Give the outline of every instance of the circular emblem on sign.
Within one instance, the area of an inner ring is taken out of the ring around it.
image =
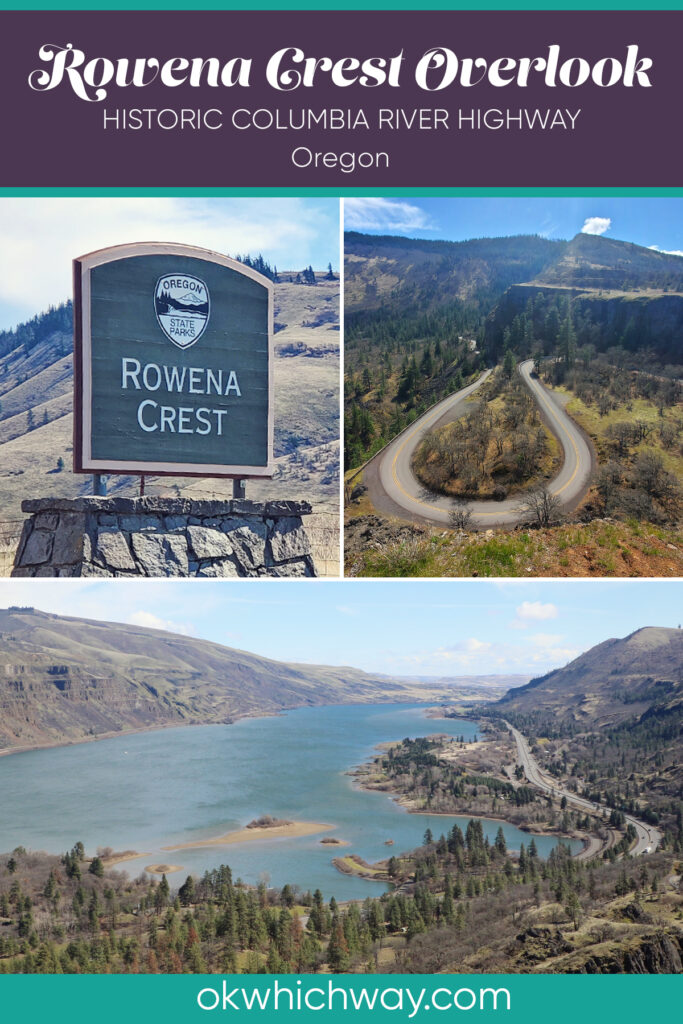
[[[192,275],[172,272],[159,278],[154,291],[154,303],[157,320],[163,332],[170,341],[181,349],[186,349],[199,340],[208,323],[210,312],[210,298],[208,288],[202,280]]]

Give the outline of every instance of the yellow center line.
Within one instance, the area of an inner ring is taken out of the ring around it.
[[[427,419],[422,418],[414,430],[406,436],[396,453],[392,462],[392,474],[394,482],[401,492],[410,500],[429,508],[433,510],[435,506],[412,496],[405,490],[399,481],[397,475],[396,466],[398,458],[408,442],[421,430],[426,428],[433,420],[445,414],[442,408],[438,407]],[[473,385],[469,386],[471,390],[464,389],[467,393],[467,395],[459,393],[463,399],[479,386],[485,378],[483,377]]]
[[[550,492],[555,496],[561,494],[574,480],[578,472],[580,464],[580,458],[578,448],[571,434],[567,431],[558,414],[558,409],[549,401],[542,386],[539,381],[539,391],[532,391],[538,403],[544,407],[551,420],[555,422],[559,433],[568,439],[574,449],[575,457],[575,468],[569,479],[558,490]],[[403,450],[410,440],[422,430],[427,428],[434,419],[445,414],[441,409],[437,408],[427,419],[422,418],[414,430],[406,436],[397,450],[392,462],[392,475],[395,485],[409,501],[429,508],[433,513],[435,508],[442,507],[422,500],[408,493],[398,479],[397,470],[397,461]],[[500,509],[489,512],[476,512],[475,516],[484,517],[500,515]],[[486,378],[481,378],[474,386],[470,386],[473,392]],[[468,397],[463,393],[462,398]]]

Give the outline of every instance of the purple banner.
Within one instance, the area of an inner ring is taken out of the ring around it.
[[[675,186],[681,185],[680,66],[681,12],[7,12],[0,14],[0,75],[2,136],[5,143],[0,169],[0,186],[209,186],[222,187]]]

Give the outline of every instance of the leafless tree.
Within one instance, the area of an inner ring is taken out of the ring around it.
[[[449,524],[452,529],[461,530],[466,530],[469,528],[473,513],[472,509],[469,505],[462,501],[458,501],[453,509],[449,513]]]
[[[519,506],[520,510],[530,515],[533,521],[540,527],[546,527],[559,519],[560,499],[545,487],[540,487],[528,493]]]
[[[681,431],[680,423],[669,420],[663,422],[659,429],[660,439],[664,448],[668,450],[673,449],[679,439]]]
[[[603,392],[598,397],[598,407],[599,413],[601,417],[606,415],[610,411],[611,407],[611,401],[609,395]]]

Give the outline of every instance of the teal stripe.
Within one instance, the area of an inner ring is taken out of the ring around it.
[[[460,10],[544,11],[571,10],[595,10],[597,5],[587,0],[560,0],[552,4],[547,0],[526,0],[522,3],[514,0],[489,0],[481,4],[473,0],[427,0],[426,5],[419,5],[413,0],[370,0],[369,4],[363,0],[335,0],[329,5],[322,4],[320,0],[295,0],[289,3],[278,0],[201,0],[193,11],[249,10],[298,11],[332,10],[347,11],[364,10],[389,11],[404,10],[437,11]],[[134,0],[107,0],[96,5],[92,0],[34,0],[29,4],[21,5],[21,10],[79,11],[92,9],[123,11],[144,9],[153,11],[188,10],[188,0],[145,0],[141,3]],[[683,6],[682,0],[657,0],[651,5],[645,6],[642,0],[600,0],[596,9],[604,11],[661,11],[680,10]],[[0,10],[16,10],[20,7],[15,0],[0,0]]]
[[[164,197],[229,197],[233,196],[254,197],[379,196],[406,196],[553,197],[609,196],[614,197],[683,197],[683,187],[465,187],[456,188],[404,187],[329,187],[275,187],[207,188],[194,187],[178,188],[141,187],[122,188],[76,187],[14,188],[0,188],[0,197]]]

